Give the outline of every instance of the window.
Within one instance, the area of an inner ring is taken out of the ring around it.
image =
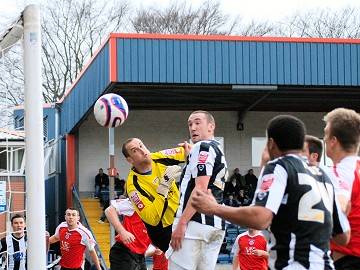
[[[7,152],[5,147],[0,147],[0,172],[5,171],[7,168]]]
[[[47,116],[43,118],[43,136],[45,143],[48,139],[48,118]]]
[[[0,149],[0,173],[20,174],[24,174],[24,146],[1,146]]]
[[[16,121],[16,129],[19,130],[24,130],[24,117],[22,116],[23,117],[19,117]]]
[[[265,137],[253,137],[252,140],[251,144],[252,154],[252,167],[258,167],[260,166],[262,153],[265,147],[267,140],[267,138]]]

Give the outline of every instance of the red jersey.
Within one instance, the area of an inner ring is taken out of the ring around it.
[[[331,250],[339,252],[343,254],[355,256],[360,257],[360,158],[356,156],[349,156],[341,160],[338,164],[334,165],[331,176],[335,188],[335,192],[344,196],[350,200],[351,204],[351,209],[348,218],[350,224],[351,232],[350,243],[346,246],[340,246],[332,242],[331,245]]]
[[[93,250],[95,245],[95,241],[90,231],[86,228],[80,223],[79,223],[77,228],[70,230],[66,222],[62,222],[56,229],[55,235],[60,241],[60,247],[61,255],[60,266],[66,268],[79,268],[82,266],[84,259],[84,253],[86,248]]]
[[[119,235],[114,239],[118,242],[120,242],[127,246],[131,252],[138,254],[144,254],[151,242],[144,224],[137,213],[136,213],[132,204],[129,199],[120,199],[116,200],[112,200],[111,204],[116,210],[118,214],[124,216],[122,224],[124,228],[135,236],[135,240],[132,242],[127,244],[123,243]]]
[[[232,250],[233,254],[238,257],[239,265],[241,270],[268,270],[268,260],[266,257],[254,255],[254,250],[260,250],[267,251],[267,242],[264,236],[260,233],[250,236],[248,231],[241,234],[237,237]]]

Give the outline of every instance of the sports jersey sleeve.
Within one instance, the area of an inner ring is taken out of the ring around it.
[[[159,162],[167,166],[174,165],[178,165],[176,164],[182,163],[186,160],[186,156],[185,151],[183,147],[179,147],[175,148],[167,149],[157,152],[151,153],[151,157],[153,161]]]
[[[196,178],[200,176],[211,176],[213,172],[213,170],[215,159],[215,154],[214,150],[210,145],[210,144],[203,142],[194,145],[193,149],[192,149],[190,158],[189,163],[191,173],[193,178]]]
[[[131,216],[132,216],[135,210],[134,211],[134,207],[128,198],[126,199],[121,199],[111,200],[111,206],[115,208],[118,214],[118,215]]]
[[[55,231],[54,236],[58,239],[60,239],[60,236],[59,231],[62,223],[58,226],[57,227]]]
[[[127,187],[129,198],[133,205],[135,210],[139,215],[144,222],[150,225],[154,226],[158,225],[161,219],[164,208],[168,206],[165,203],[166,199],[162,196],[157,194],[158,195],[153,196],[145,191],[140,189],[137,189],[133,183],[133,181],[128,179]],[[173,185],[177,185],[174,182]]]
[[[85,246],[90,251],[94,250],[96,243],[91,233],[88,229],[81,225],[79,227],[79,233],[80,233],[82,238],[81,239],[81,244]]]
[[[253,204],[256,205],[265,207],[270,210],[276,215],[281,204],[285,191],[287,185],[287,181],[288,175],[285,169],[279,164],[270,162],[266,166],[260,178],[254,198]]]
[[[239,243],[240,235],[238,235],[233,245],[231,252],[234,256],[237,256],[239,252],[240,248],[239,247]]]

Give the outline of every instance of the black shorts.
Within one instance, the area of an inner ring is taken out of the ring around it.
[[[335,261],[334,265],[336,270],[359,270],[360,268],[360,257],[353,256],[347,255]]]
[[[144,222],[145,225],[147,229],[149,237],[151,240],[153,245],[160,249],[161,251],[166,252],[169,247],[170,239],[171,241],[172,231],[172,225],[165,227],[162,226],[162,222],[161,222],[156,226],[152,226]]]
[[[145,259],[144,255],[138,254],[132,252],[124,245],[121,243],[117,242],[111,247],[109,256],[110,264],[110,269],[113,270],[147,270],[146,266]]]

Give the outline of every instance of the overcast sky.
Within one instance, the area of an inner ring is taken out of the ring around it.
[[[287,16],[291,15],[297,11],[304,11],[322,8],[338,9],[349,6],[356,7],[360,7],[360,0],[220,0],[222,10],[226,13],[233,15],[239,15],[246,20],[278,21]],[[4,18],[8,18],[12,15],[15,16],[20,13],[24,6],[31,3],[38,3],[42,0],[0,0],[0,22],[3,22]],[[171,1],[169,0],[131,0],[130,3],[135,6],[140,5],[145,7],[153,5],[160,6],[158,5],[167,6]],[[189,0],[185,2],[191,2],[193,6],[197,6],[205,0]]]

